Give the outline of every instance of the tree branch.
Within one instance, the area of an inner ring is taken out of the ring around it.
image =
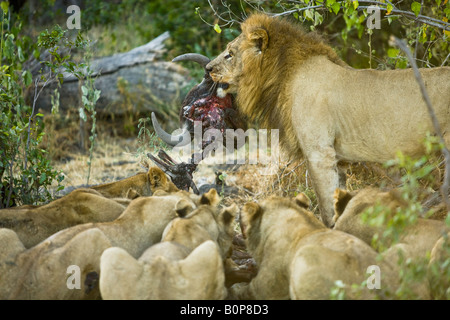
[[[450,23],[446,22],[426,16],[419,14],[416,18],[416,15],[412,12],[400,10],[393,6],[393,9],[391,10],[391,14],[396,14],[407,17],[412,19],[423,23],[429,25],[445,30],[450,31]],[[273,16],[282,16],[290,14],[296,12],[301,12],[309,9],[313,9],[326,8],[326,6],[322,4],[323,5],[306,6],[302,8],[291,9],[281,13],[273,14]],[[360,0],[359,3],[364,3],[378,6],[380,10],[387,12],[387,3],[371,0]],[[368,8],[368,6],[358,6],[357,10],[362,10]],[[336,2],[342,4],[347,3],[344,1],[338,1]],[[298,2],[300,4],[304,3]]]

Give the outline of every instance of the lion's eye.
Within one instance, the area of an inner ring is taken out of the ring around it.
[[[230,52],[228,52],[227,56],[226,54],[224,58],[228,60],[232,58],[233,56],[234,55]]]

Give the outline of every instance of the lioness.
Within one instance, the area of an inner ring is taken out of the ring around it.
[[[141,196],[151,196],[154,191],[161,189],[171,193],[179,190],[165,175],[161,175],[162,170],[157,167],[150,167],[147,173],[140,173],[128,178],[113,182],[89,187],[94,190],[95,190],[107,198],[121,198],[134,199]]]
[[[85,230],[96,228],[102,231],[110,241],[113,246],[121,247],[137,258],[150,246],[160,241],[164,230],[168,223],[176,217],[176,206],[179,201],[187,201],[191,206],[195,207],[202,202],[206,202],[211,195],[210,193],[205,194],[200,197],[185,191],[179,191],[174,193],[157,195],[157,191],[152,197],[141,197],[132,201],[130,204],[118,218],[113,221],[97,223],[88,223],[71,227],[63,230],[49,237],[46,241],[52,240],[54,238],[69,240],[79,233]]]
[[[374,188],[366,188],[356,192],[349,192],[345,190],[336,189],[334,196],[335,202],[334,230],[344,231],[361,239],[370,245],[374,236],[377,235],[378,239],[382,239],[384,245],[389,248],[380,254],[386,260],[391,262],[399,272],[406,267],[406,261],[417,263],[428,263],[428,257],[431,253],[431,259],[429,263],[429,269],[436,261],[436,266],[443,265],[443,261],[450,256],[442,247],[445,234],[450,234],[448,228],[443,221],[419,218],[416,222],[404,228],[399,237],[398,242],[392,245],[390,239],[383,239],[383,234],[386,227],[374,227],[362,221],[362,213],[371,207],[378,205],[392,215],[398,211],[406,208],[407,204],[397,189],[385,192]],[[438,297],[443,296],[442,288],[448,288],[448,281],[438,272],[433,273],[430,269],[428,279],[408,284],[411,290],[418,296],[422,298]]]
[[[343,160],[350,162],[367,161],[384,162],[395,157],[397,151],[414,156],[425,151],[422,144],[427,132],[435,132],[412,70],[356,70],[345,64],[329,46],[313,33],[305,33],[298,25],[281,18],[275,18],[262,14],[254,14],[241,24],[242,34],[228,44],[226,50],[206,66],[213,80],[219,84],[218,94],[237,93],[238,108],[250,119],[258,120],[262,127],[279,129],[280,143],[291,157],[300,157],[301,152],[305,156],[317,196],[323,222],[330,227],[333,214],[333,192],[339,185],[337,162]],[[420,70],[445,139],[448,144],[450,135],[450,67]]]
[[[392,214],[399,210],[408,206],[398,190],[393,190],[385,192],[375,188],[366,188],[356,192],[350,192],[340,189],[336,189],[334,196],[335,215],[332,220],[335,222],[334,229],[346,232],[355,236],[361,239],[370,245],[373,237],[377,233],[380,239],[385,228],[381,227],[373,227],[362,221],[361,216],[364,211],[371,207],[378,205],[382,206]],[[384,253],[396,261],[397,250],[402,250],[408,258],[425,258],[427,253],[430,253],[439,238],[449,231],[444,222],[430,219],[417,218],[417,222],[405,228],[400,236],[398,243]]]
[[[224,275],[222,261],[217,245],[213,241],[208,240],[197,247],[192,251],[173,242],[161,242],[147,249],[141,257],[137,260],[124,250],[116,247],[106,249],[101,258],[100,288],[103,299],[146,300],[173,300],[178,299],[185,300],[224,299],[226,295],[226,290],[224,286]]]
[[[14,231],[7,229],[0,229],[6,231],[12,245],[4,244],[7,246],[4,260],[0,260],[0,285],[1,297],[8,299],[53,299],[58,296],[70,298],[98,298],[98,283],[94,281],[90,290],[95,289],[96,294],[74,293],[66,286],[67,268],[72,265],[80,266],[84,281],[89,278],[89,274],[98,276],[100,271],[99,266],[100,257],[104,250],[110,246],[121,247],[133,256],[137,258],[150,246],[160,241],[165,227],[176,215],[175,211],[176,205],[180,200],[189,202],[191,206],[196,207],[200,202],[207,203],[210,193],[199,196],[183,191],[168,193],[160,189],[150,197],[141,197],[132,201],[120,216],[112,222],[89,223],[73,226],[55,233],[37,245],[27,250],[20,250],[19,240],[9,234]],[[54,291],[47,292],[43,288],[49,287],[48,280],[53,282]],[[158,191],[164,193],[157,196]],[[48,276],[40,276],[41,273]]]
[[[15,231],[26,248],[32,247],[58,231],[72,226],[81,224],[112,221],[121,215],[132,199],[141,196],[146,196],[156,192],[172,193],[178,191],[176,187],[158,167],[151,167],[147,173],[140,174],[118,181],[101,185],[91,188],[83,188],[77,189],[59,199],[42,206],[24,206],[0,210],[0,228],[8,228]]]
[[[366,272],[368,267],[374,265],[379,266],[382,274],[381,288],[389,290],[397,283],[391,272],[392,268],[388,262],[380,262],[376,260],[377,253],[369,246],[361,240],[346,233],[329,229],[308,210],[309,203],[304,195],[300,194],[297,198],[292,200],[273,196],[259,203],[246,203],[241,211],[240,221],[243,234],[246,239],[248,249],[258,265],[259,271],[249,284],[234,284],[230,290],[230,298],[248,299],[329,299],[335,281],[340,280],[346,285],[360,284],[370,276]],[[376,291],[364,288],[360,296],[356,296],[351,290],[347,291],[347,298],[370,298]]]
[[[29,248],[37,244],[53,234],[61,230],[78,224],[82,224],[90,222],[102,222],[111,221],[115,219],[125,210],[126,206],[112,199],[107,199],[95,190],[85,188],[75,190],[63,197],[53,201],[45,205],[34,207],[27,206],[0,210],[0,228],[8,228],[14,230],[25,247]]]
[[[190,205],[183,201],[178,202],[176,209],[178,216],[167,225],[162,236],[162,241],[172,241],[182,245],[192,250],[202,243],[208,240],[212,240],[216,242],[219,248],[221,255],[224,260],[231,256],[232,246],[232,241],[234,232],[232,223],[238,211],[237,205],[233,205],[219,210],[217,207],[220,199],[215,189],[212,189],[206,193],[210,195],[208,202],[199,206],[195,210]]]
[[[179,217],[171,221],[167,226],[163,234],[161,242],[152,246],[145,251],[138,261],[132,257],[122,249],[114,248],[108,250],[102,255],[101,262],[100,288],[103,299],[223,299],[226,295],[223,259],[229,256],[233,236],[232,221],[237,212],[237,206],[235,205],[219,210],[217,206],[220,200],[215,189],[211,189],[209,198],[203,198],[202,203],[196,210],[187,202],[182,200],[177,203],[176,210]],[[210,244],[206,247],[205,243],[212,243],[213,249]]]
[[[0,228],[0,299],[34,300],[39,299],[97,299],[101,296],[98,287],[98,278],[100,270],[100,257],[103,251],[112,245],[100,230],[94,228],[79,233],[69,240],[56,237],[51,240],[46,240],[30,249],[25,248],[15,232],[9,229]]]

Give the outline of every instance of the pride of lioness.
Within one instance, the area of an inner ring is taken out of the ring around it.
[[[100,289],[103,299],[131,299],[135,300],[148,299],[222,299],[226,297],[224,266],[223,260],[230,255],[233,233],[233,221],[238,209],[236,205],[219,210],[218,205],[220,199],[215,189],[211,189],[208,193],[211,197],[202,197],[202,203],[195,211],[190,203],[184,200],[179,201],[176,206],[177,217],[168,224],[163,234],[161,242],[150,247],[137,260],[124,250],[120,248],[112,248],[104,252],[101,258]]]
[[[242,34],[228,44],[225,51],[212,61],[206,67],[214,81],[220,84],[218,94],[237,93],[238,108],[249,118],[260,122],[261,127],[279,129],[280,144],[291,157],[299,157],[301,153],[305,156],[319,202],[322,220],[329,227],[333,216],[333,192],[339,185],[337,162],[343,160],[350,162],[366,161],[383,162],[393,158],[398,150],[409,155],[416,155],[423,152],[423,140],[428,132],[435,132],[412,70],[391,70],[381,71],[368,69],[357,70],[346,65],[328,45],[314,33],[305,33],[299,26],[284,19],[271,17],[263,14],[254,14],[241,24]],[[420,70],[446,142],[450,140],[450,67],[429,68]]]
[[[376,261],[377,254],[372,248],[361,240],[347,233],[329,229],[315,217],[313,213],[306,209],[309,205],[309,199],[301,193],[297,198],[291,199],[271,197],[259,203],[246,203],[241,211],[240,223],[243,235],[246,239],[248,249],[258,265],[258,273],[249,284],[235,284],[229,289],[231,299],[329,299],[331,291],[336,281],[340,280],[348,286],[361,283],[369,278],[370,274],[366,273],[369,266],[375,265],[379,266],[382,273],[380,286],[382,290],[389,291],[395,289],[397,282],[392,267],[388,261]],[[380,290],[371,290],[364,288],[359,296],[351,290],[346,291],[346,297],[352,299],[373,297]]]
[[[118,217],[126,208],[132,199],[142,196],[149,196],[156,192],[174,192],[179,191],[176,187],[158,167],[151,167],[147,173],[141,173],[125,179],[88,188],[77,189],[62,197],[47,204],[39,206],[25,206],[0,210],[0,228],[8,228],[14,230],[25,247],[29,248],[37,244],[53,234],[65,228],[81,224],[112,221]]]
[[[119,217],[112,221],[80,224],[60,231],[52,235],[30,249],[26,249],[15,232],[5,228],[0,228],[0,295],[0,299],[94,299],[99,297],[98,282],[98,276],[100,272],[100,258],[104,250],[111,246],[119,247],[125,250],[132,256],[137,258],[150,246],[160,241],[165,227],[176,215],[177,203],[181,201],[195,208],[200,204],[209,204],[211,199],[216,197],[215,190],[200,196],[189,193],[185,191],[168,192],[164,190],[168,183],[167,178],[161,170],[153,170],[152,178],[155,186],[161,189],[155,191],[151,197],[141,197],[132,201]],[[71,290],[68,286],[66,281],[68,277],[67,268],[72,265],[78,266],[82,290]]]

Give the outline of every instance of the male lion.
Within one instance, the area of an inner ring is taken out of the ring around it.
[[[381,271],[381,289],[389,290],[395,287],[396,281],[391,271],[393,267],[387,262],[380,262],[376,260],[377,253],[368,245],[361,240],[346,233],[329,229],[308,210],[309,200],[301,193],[297,198],[292,200],[273,196],[259,203],[246,203],[241,211],[240,221],[243,234],[246,239],[248,249],[258,265],[258,273],[249,284],[234,284],[230,290],[230,298],[250,299],[328,299],[336,280],[341,280],[345,285],[360,284],[370,276],[366,272],[369,266],[378,265]],[[377,291],[364,288],[359,296],[349,290],[346,297],[351,299],[371,297]]]
[[[337,162],[343,160],[351,162],[366,161],[384,162],[395,157],[397,150],[412,156],[423,153],[422,141],[428,132],[435,132],[412,70],[356,70],[346,65],[329,46],[313,33],[306,33],[297,25],[280,18],[275,18],[262,14],[254,14],[241,24],[242,34],[228,44],[225,51],[207,65],[213,80],[220,84],[219,94],[237,93],[238,108],[250,119],[258,120],[263,127],[279,129],[280,144],[291,157],[300,157],[301,152],[306,157],[314,188],[317,194],[323,222],[330,227],[333,214],[333,192],[339,185]],[[445,139],[449,143],[450,123],[450,67],[441,67],[430,69],[422,69],[421,73]]]

